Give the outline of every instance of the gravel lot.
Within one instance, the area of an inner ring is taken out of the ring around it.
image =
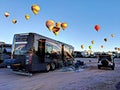
[[[108,69],[104,68],[100,70],[98,69],[97,68],[97,59],[95,58],[77,58],[85,62],[88,68],[82,69],[79,71],[71,71],[63,72],[59,70],[51,71],[47,73],[45,73],[43,72],[34,74],[32,77],[28,76],[20,75],[15,74],[11,69],[4,68],[0,68],[0,90],[120,90],[120,60],[119,58],[115,59],[115,70]]]

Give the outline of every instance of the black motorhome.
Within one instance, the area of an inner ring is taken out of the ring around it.
[[[22,71],[29,72],[40,71],[44,71],[55,70],[53,69],[57,68],[68,65],[73,64],[73,53],[74,47],[70,45],[57,41],[41,35],[34,33],[22,33],[20,34],[15,34],[14,36],[12,48],[12,57],[14,61],[14,62],[11,66],[12,70],[15,71]]]
[[[11,44],[7,44],[3,42],[0,42],[0,63],[1,63],[6,59],[10,59],[11,55],[12,44],[11,46]]]

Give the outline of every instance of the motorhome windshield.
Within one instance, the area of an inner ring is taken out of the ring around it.
[[[27,52],[26,48],[28,41],[27,43],[28,39],[28,35],[18,35],[20,34],[14,36],[16,37],[13,39],[15,39],[14,42],[14,54],[17,55],[23,55]]]

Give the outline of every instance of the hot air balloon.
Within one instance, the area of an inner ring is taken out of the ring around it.
[[[30,15],[26,14],[25,16],[26,20],[29,20],[30,19]]]
[[[81,45],[81,48],[84,49],[84,45]]]
[[[58,35],[60,31],[60,28],[59,28],[55,26],[55,27],[52,28],[53,33],[56,35]]]
[[[92,49],[92,46],[90,44],[89,49]]]
[[[16,24],[17,22],[16,18],[15,20],[14,18],[12,21],[13,24]]]
[[[46,26],[49,30],[53,30],[52,29],[54,26],[54,21],[53,20],[49,20],[47,21],[46,22]]]
[[[60,28],[61,27],[61,23],[59,22],[57,22],[56,25],[56,27]]]
[[[101,48],[104,48],[103,44],[102,46],[101,44]]]
[[[100,25],[95,25],[95,27],[94,27],[97,32],[98,32],[99,29],[100,31]]]
[[[67,27],[68,26],[67,23],[62,23],[61,26],[64,31]]]
[[[32,12],[36,15],[37,14],[38,14],[40,10],[40,6],[36,4],[33,4],[31,7]]]
[[[120,48],[116,48],[118,49],[119,52],[120,50]]]
[[[114,34],[111,34],[111,37],[114,37]]]
[[[104,41],[107,42],[109,40],[106,38],[104,38]]]
[[[92,40],[91,43],[94,44],[94,40]]]
[[[6,17],[8,17],[10,14],[7,12],[5,12],[4,15]]]
[[[116,48],[115,46],[115,50],[118,50],[117,46]]]

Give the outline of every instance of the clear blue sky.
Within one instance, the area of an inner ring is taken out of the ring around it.
[[[75,48],[75,50],[82,50],[81,48],[82,43],[85,47],[83,50],[88,50],[89,50],[88,45],[92,45],[92,50],[95,51],[109,51],[114,50],[114,47],[120,47],[120,0],[0,0],[0,41],[4,41],[7,43],[12,43],[13,35],[17,33],[35,32],[48,37],[73,45]],[[68,23],[68,27],[63,31],[61,30],[59,34],[56,36],[46,28],[45,23],[48,20],[53,20],[56,22],[64,22]],[[34,15],[31,9],[32,4],[37,4],[39,5],[41,9],[39,13],[40,14]],[[102,27],[101,28],[97,33],[94,28],[94,27],[97,23],[98,24]],[[31,17],[29,21],[24,18],[25,14],[29,14]],[[4,12],[9,12],[10,15],[7,19],[4,15]],[[18,22],[15,24],[12,23],[12,19],[16,18]],[[91,44],[91,40],[95,40],[95,44],[93,45]],[[108,42],[104,42],[104,38],[108,38]],[[113,33],[115,35],[113,39],[110,35]],[[103,49],[99,46],[103,45],[104,47]]]

